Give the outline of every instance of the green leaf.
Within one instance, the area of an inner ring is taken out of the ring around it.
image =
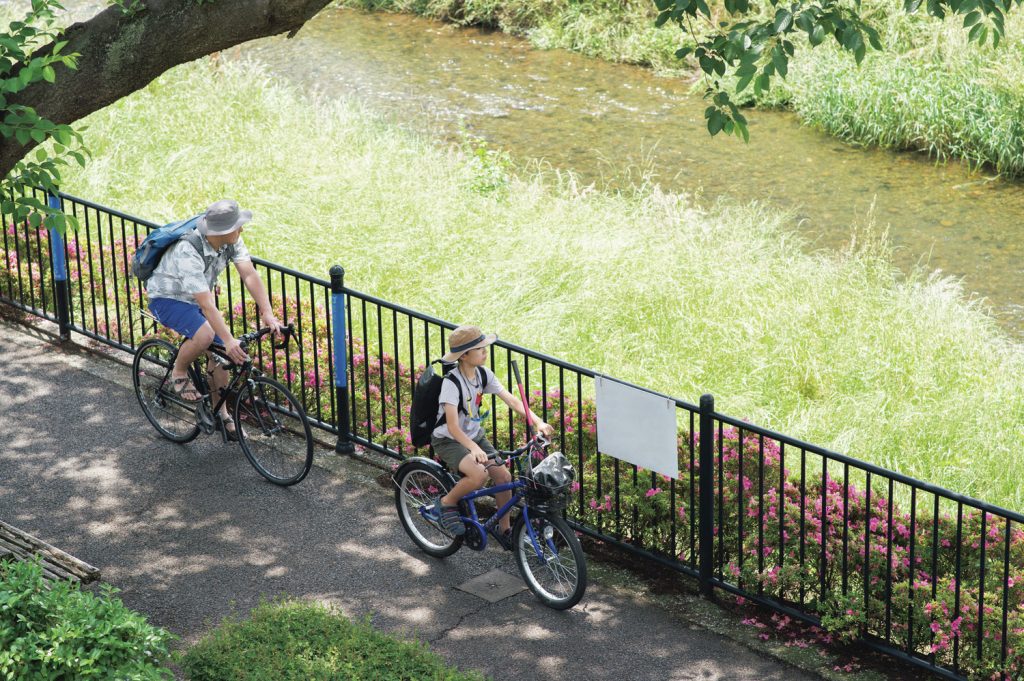
[[[866,54],[866,47],[862,41],[854,50],[854,54],[855,58],[857,64],[860,65],[864,58]]]
[[[979,11],[975,10],[967,14],[964,19],[963,24],[963,28],[968,28],[978,23],[982,20],[982,15]]]
[[[788,59],[782,49],[777,45],[772,52],[772,63],[774,66],[776,71],[782,78],[786,77],[788,70]]]
[[[776,13],[773,25],[774,30],[776,34],[782,33],[788,30],[792,24],[793,18],[792,13],[784,9],[779,8]]]
[[[707,128],[712,136],[717,135],[722,129],[725,123],[725,118],[717,108],[713,107],[709,107],[705,112],[705,116],[707,119]]]
[[[36,157],[37,161],[41,163],[41,162],[45,161],[47,157],[47,153],[45,149],[38,149],[36,152]]]
[[[823,42],[825,38],[825,31],[823,26],[817,23],[813,28],[808,37],[810,44],[815,47]]]
[[[755,94],[761,94],[768,91],[770,87],[770,77],[768,73],[763,73],[754,80]]]
[[[883,50],[882,45],[878,31],[869,26],[864,26],[865,33],[867,33],[870,45],[876,50]]]
[[[741,137],[745,143],[749,143],[749,131],[746,122],[740,117],[734,117],[735,127],[735,134]]]
[[[43,68],[42,73],[44,80],[50,83],[54,83],[56,78],[54,68],[48,65]]]
[[[927,10],[929,14],[939,19],[943,19],[945,16],[945,10],[942,3],[942,0],[927,0]]]
[[[27,145],[31,138],[30,133],[26,129],[22,128],[18,128],[15,132],[15,136],[19,143],[23,145]]]

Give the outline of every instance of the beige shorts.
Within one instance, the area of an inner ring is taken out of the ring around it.
[[[469,454],[469,450],[464,446],[452,438],[431,436],[431,445],[436,456],[442,460],[452,473],[459,473],[459,465],[464,457]],[[482,433],[474,442],[488,455],[497,454],[496,449]]]

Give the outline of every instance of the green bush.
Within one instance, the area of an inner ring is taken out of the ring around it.
[[[479,681],[484,678],[476,672],[461,672],[448,666],[421,643],[399,641],[375,630],[367,623],[354,623],[322,604],[287,600],[273,603],[262,603],[253,610],[248,620],[227,618],[182,657],[182,668],[192,681],[243,681],[334,680],[357,681],[364,679],[378,681]]]
[[[114,679],[132,681],[174,678],[163,663],[168,657],[167,644],[173,635],[148,623],[145,617],[125,607],[111,586],[103,585],[100,596],[80,590],[77,584],[63,581],[49,582],[45,580],[40,564],[31,562],[14,562],[0,565],[0,677],[7,681],[28,680],[33,681],[95,679]]]

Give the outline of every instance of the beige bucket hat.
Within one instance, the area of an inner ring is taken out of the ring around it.
[[[497,334],[484,334],[478,326],[462,325],[453,330],[449,337],[449,343],[450,351],[441,358],[443,362],[454,363],[464,354],[470,350],[491,345],[497,340]]]

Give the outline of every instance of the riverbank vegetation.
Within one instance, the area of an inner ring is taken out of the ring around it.
[[[940,21],[922,14],[906,15],[902,3],[891,0],[865,0],[862,13],[880,28],[883,51],[869,50],[859,69],[852,56],[827,42],[816,49],[798,49],[785,82],[775,78],[772,91],[754,98],[751,87],[745,93],[747,102],[767,106],[789,106],[807,123],[850,142],[902,150],[924,151],[940,159],[965,159],[975,165],[987,164],[1008,175],[1024,176],[1024,127],[1019,123],[1024,109],[1024,12],[1010,10],[1006,22],[1006,40],[997,48],[968,43],[961,16]],[[656,10],[652,0],[549,2],[538,0],[339,0],[343,6],[409,12],[466,25],[483,25],[526,37],[538,47],[570,49],[607,60],[648,66],[660,72],[694,79],[695,70],[682,64],[673,54],[686,40],[677,27],[654,28]]]
[[[192,214],[217,198],[232,196],[257,213],[245,239],[254,253],[325,279],[330,265],[343,264],[348,286],[456,322],[476,322],[504,339],[695,402],[702,392],[714,392],[719,410],[959,491],[1014,508],[1024,507],[1024,493],[1005,471],[1019,461],[1024,397],[1021,350],[1003,335],[977,301],[968,300],[956,282],[918,272],[903,277],[892,266],[885,240],[866,225],[856,226],[853,244],[842,253],[812,252],[791,229],[788,217],[755,204],[698,208],[685,197],[650,190],[611,194],[580,185],[570,174],[510,170],[502,155],[478,148],[438,147],[343,101],[311,100],[246,62],[200,62],[170,71],[146,89],[88,118],[85,137],[95,156],[87,169],[66,176],[65,191],[159,222]]]

